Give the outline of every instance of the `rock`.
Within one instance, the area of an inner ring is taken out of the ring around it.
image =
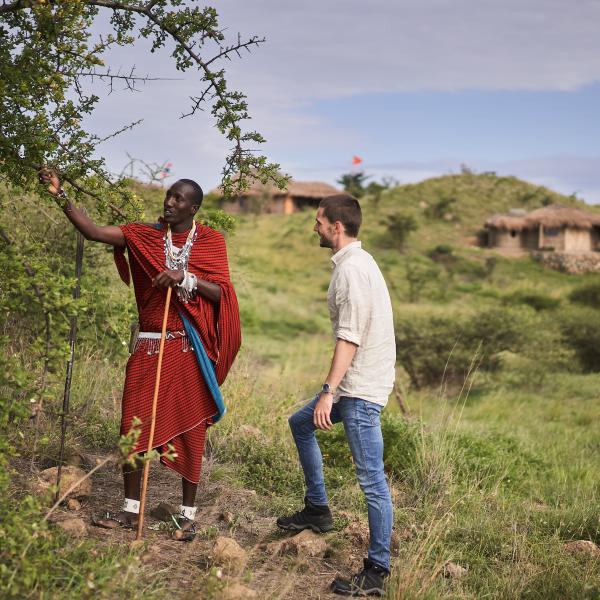
[[[67,502],[67,507],[68,509],[73,511],[77,511],[81,510],[81,506],[80,502],[76,499],[74,498],[70,498]]]
[[[443,573],[445,577],[452,579],[459,579],[466,575],[468,571],[467,569],[457,564],[450,561],[447,561],[444,565],[443,569]]]
[[[232,538],[219,536],[216,541],[212,551],[212,560],[215,565],[223,568],[225,572],[231,575],[242,575],[248,560],[247,552]]]
[[[255,591],[236,582],[235,582],[223,589],[217,597],[220,600],[253,600],[259,597]]]
[[[571,554],[583,554],[587,555],[591,557],[600,557],[600,547],[593,542],[588,540],[576,540],[564,544],[564,547],[567,552]]]
[[[327,542],[323,537],[313,532],[309,529],[305,529],[294,536],[283,541],[279,552],[283,554],[287,553],[302,557],[322,557],[325,553],[327,549]]]
[[[86,473],[77,467],[67,465],[62,467],[59,495],[62,496],[75,482],[84,477]],[[39,495],[45,495],[51,487],[55,485],[58,471],[58,467],[52,467],[41,472],[38,481],[35,485],[34,491]],[[92,484],[90,479],[86,478],[73,489],[69,494],[68,498],[78,498],[87,497],[92,494]]]
[[[56,522],[56,525],[65,531],[72,535],[76,537],[81,537],[87,533],[87,527],[85,523],[81,518],[76,517],[66,519]]]
[[[234,522],[235,518],[234,514],[232,512],[228,511],[224,511],[224,512],[220,514],[219,519],[225,523],[225,524],[230,525]]]
[[[165,502],[161,502],[151,510],[150,515],[154,518],[158,520],[165,521],[171,521],[171,515],[176,514],[180,512],[179,508],[174,505]]]

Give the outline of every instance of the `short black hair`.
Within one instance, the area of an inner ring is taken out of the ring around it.
[[[180,179],[177,183],[182,183],[188,185],[193,191],[192,197],[193,205],[199,208],[201,206],[203,199],[203,191],[199,184],[192,180],[188,179]]]
[[[346,193],[341,193],[328,196],[322,199],[319,205],[323,209],[323,213],[330,223],[340,221],[344,227],[346,234],[350,237],[357,237],[362,221],[362,214],[360,205],[357,199]]]

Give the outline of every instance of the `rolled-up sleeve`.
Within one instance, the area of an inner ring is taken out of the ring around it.
[[[368,282],[365,278],[365,274],[356,269],[347,268],[340,276],[336,283],[335,296],[335,301],[337,308],[337,322],[334,326],[334,334],[336,338],[344,340],[360,346],[362,338],[370,317]]]

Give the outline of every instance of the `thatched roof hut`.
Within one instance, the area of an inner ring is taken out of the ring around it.
[[[600,216],[580,209],[559,204],[552,204],[527,213],[522,210],[514,210],[506,214],[494,215],[486,221],[485,226],[488,231],[488,246],[517,254],[532,250],[550,250],[576,253],[592,251],[597,248],[600,237]]]
[[[270,183],[266,185],[257,180],[253,180],[248,189],[244,191],[234,199],[223,204],[224,209],[233,213],[253,211],[260,212],[289,214],[310,207],[316,208],[321,200],[325,197],[340,192],[335,187],[325,182],[313,181],[289,181],[287,189],[280,190]],[[221,187],[212,192],[222,196]]]
[[[580,209],[559,204],[553,204],[535,210],[530,213],[520,209],[513,209],[509,213],[493,215],[485,222],[485,227],[489,229],[522,231],[524,229],[535,229],[541,226],[549,228],[569,227],[569,228],[589,230],[595,225],[600,225],[600,215],[589,213]]]

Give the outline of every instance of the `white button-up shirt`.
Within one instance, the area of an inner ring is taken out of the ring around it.
[[[380,270],[372,256],[361,248],[361,241],[356,241],[347,245],[332,256],[333,272],[328,292],[328,305],[334,338],[348,341],[358,346],[351,365],[337,388],[334,401],[343,396],[357,397],[384,406],[393,388],[395,373],[396,354],[392,307],[387,286]]]

